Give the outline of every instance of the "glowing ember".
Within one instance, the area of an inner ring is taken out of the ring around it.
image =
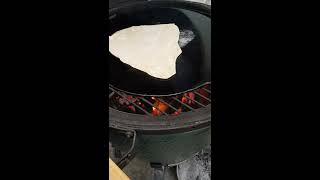
[[[179,108],[178,111],[176,111],[171,115],[175,116],[179,115],[182,111],[182,108]]]
[[[184,103],[188,103],[189,105],[194,104],[195,104],[194,100],[195,98],[195,94],[191,92],[187,93],[185,93],[184,96],[183,96],[181,101]]]
[[[136,109],[135,108],[133,105],[131,105],[127,107],[129,108],[129,109],[135,112]]]
[[[182,97],[182,101],[183,103],[187,103],[188,99],[186,97]]]
[[[165,96],[157,98],[158,97],[142,97],[130,95],[126,95],[121,96],[121,95],[116,96],[116,95],[112,96],[111,100],[114,104],[113,106],[118,109],[118,108],[126,112],[138,114],[145,114],[150,113],[154,116],[169,115],[173,116],[177,116],[184,112],[188,112],[192,109],[197,109],[209,105],[211,101],[208,99],[211,99],[211,85],[207,85],[202,88],[197,89],[192,92],[188,92],[170,97]],[[166,104],[170,104],[169,106]]]
[[[168,109],[168,106],[160,101],[153,97],[151,98],[156,101],[153,105],[152,110],[152,114],[155,116],[159,116]]]

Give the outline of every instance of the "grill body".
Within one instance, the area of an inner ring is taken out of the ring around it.
[[[160,163],[164,165],[174,165],[179,163],[191,157],[206,147],[210,146],[211,140],[211,128],[209,125],[204,127],[187,131],[178,131],[169,133],[167,132],[153,134],[149,132],[141,131],[137,131],[137,139],[133,149],[132,154],[136,154],[141,158],[145,159],[152,162]],[[118,129],[114,129],[109,132],[111,137],[110,140],[114,148],[119,150],[124,153],[127,152],[131,145],[131,140],[122,134],[118,133]]]
[[[140,138],[140,143],[137,147],[143,157],[147,159],[151,162],[157,162],[161,163],[165,165],[170,165],[178,163],[183,161],[189,158],[209,145],[211,141],[211,127],[204,127],[206,128],[197,129],[192,131],[176,133],[172,134],[154,135],[143,134]]]
[[[214,106],[214,100],[212,104],[208,104],[204,107],[200,107],[200,105],[189,105],[192,109],[176,116],[170,115],[165,115],[157,116],[136,114],[125,112],[109,107],[109,128],[111,128],[110,135],[110,141],[113,145],[115,149],[118,149],[122,152],[128,152],[131,146],[133,148],[131,154],[136,154],[149,161],[159,163],[166,165],[170,165],[178,163],[192,156],[210,144],[211,140],[211,122],[212,116],[211,111]],[[109,91],[109,98],[113,98],[117,93],[122,95],[122,97],[126,97],[129,95],[125,92],[113,91]],[[127,132],[136,131],[135,143],[132,142],[132,137],[128,139]],[[212,87],[206,92],[210,92],[210,98],[214,93],[216,88]],[[171,97],[156,97],[156,99],[164,99],[168,102]],[[199,88],[185,93],[196,92],[203,87],[199,87]],[[196,100],[201,101],[201,94],[195,97]],[[173,97],[184,97],[180,93]],[[193,108],[191,106],[200,108],[197,109]],[[203,85],[207,87],[209,85]],[[128,104],[130,104],[128,98]],[[184,106],[181,103],[180,106]]]

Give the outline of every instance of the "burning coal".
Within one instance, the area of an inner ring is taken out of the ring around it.
[[[110,106],[116,109],[130,113],[139,114],[149,114],[153,116],[157,116],[166,115],[176,116],[184,112],[185,112],[207,106],[211,103],[210,98],[211,100],[211,86],[207,85],[194,91],[185,93],[178,95],[170,97],[143,97],[128,95],[121,95],[117,94],[113,95],[110,99]]]

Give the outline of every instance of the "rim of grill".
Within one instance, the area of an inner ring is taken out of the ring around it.
[[[193,112],[198,109],[205,108],[211,106],[212,96],[212,86],[211,82],[198,86],[200,87],[196,88],[185,92],[171,95],[161,95],[155,96],[143,95],[139,95],[116,89],[116,88],[109,84],[109,92],[108,96],[109,102],[109,108],[112,108],[122,112],[144,115],[152,117],[167,116],[178,116],[185,112]]]

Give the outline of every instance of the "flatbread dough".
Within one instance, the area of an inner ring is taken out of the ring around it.
[[[119,58],[122,62],[127,64],[135,68],[145,72],[154,77],[163,79],[167,79],[176,74],[176,59],[182,52],[178,44],[179,40],[179,28],[174,24],[163,24],[159,25],[150,25],[136,26],[121,30],[109,37],[109,49],[110,53]]]

